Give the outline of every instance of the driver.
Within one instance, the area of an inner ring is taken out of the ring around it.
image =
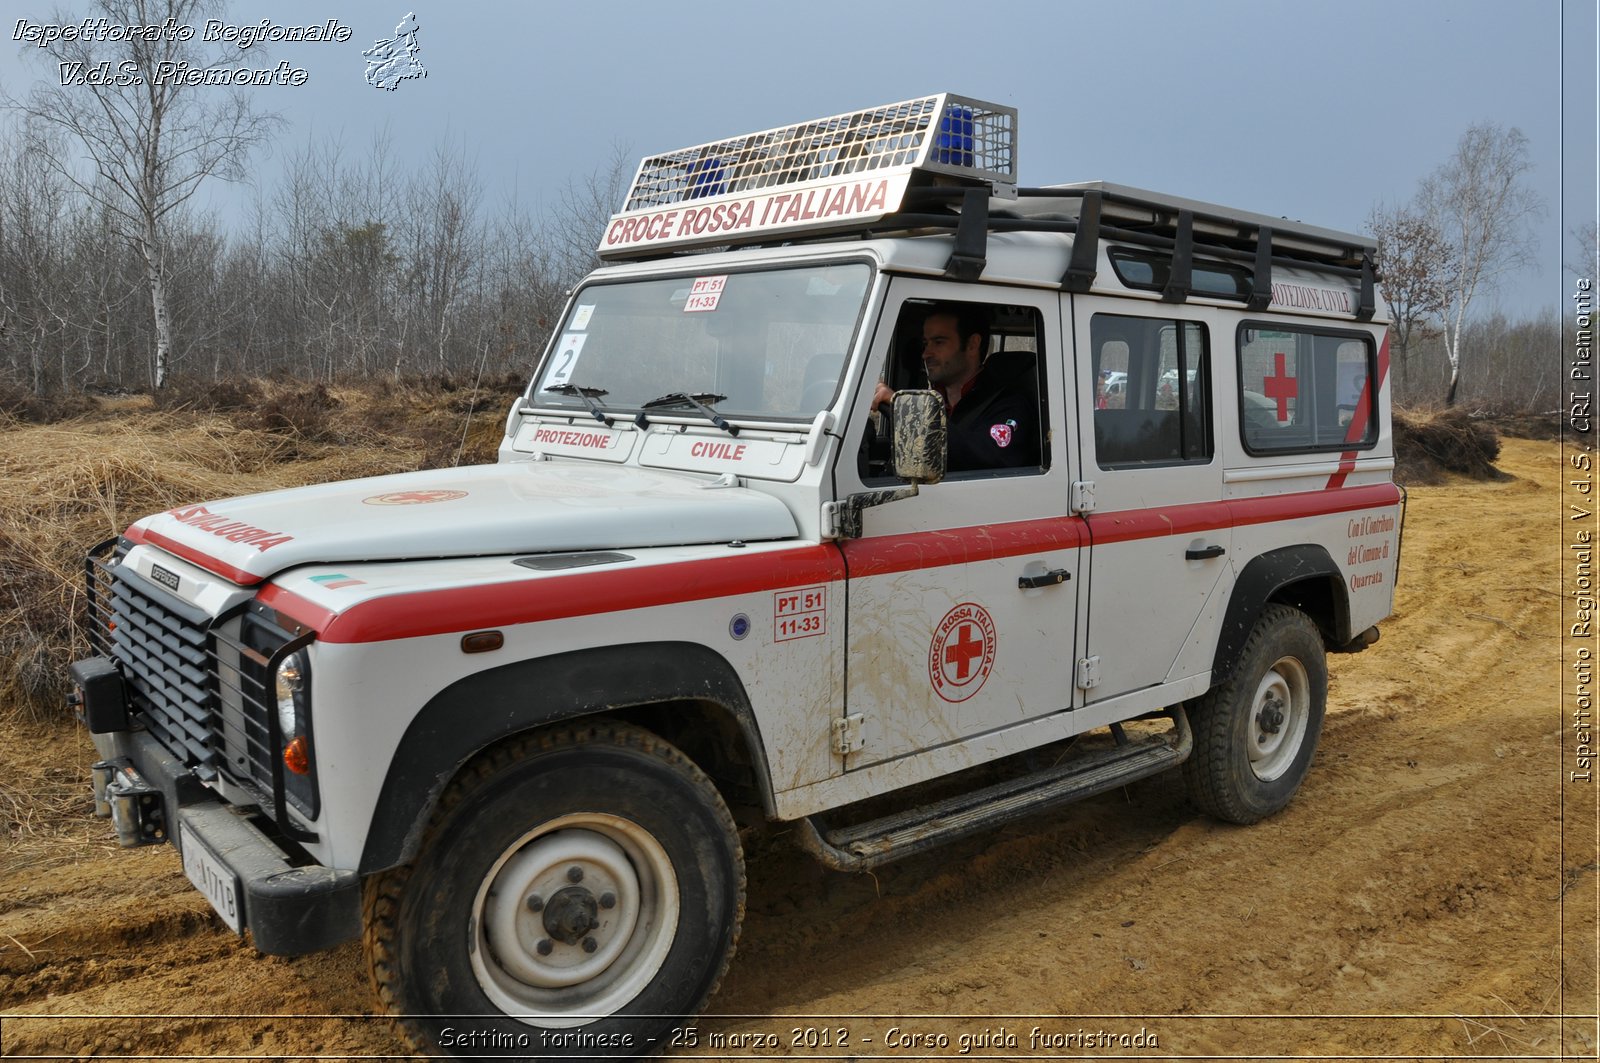
[[[944,397],[948,427],[948,470],[952,472],[1019,467],[1039,464],[1038,407],[1016,371],[1007,372],[986,362],[989,336],[988,315],[979,305],[942,303],[934,305],[924,318],[922,330],[922,360],[931,387]],[[873,409],[892,401],[894,392],[880,381],[873,397]]]

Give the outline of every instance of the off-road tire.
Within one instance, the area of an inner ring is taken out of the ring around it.
[[[1314,622],[1302,611],[1275,603],[1264,608],[1245,644],[1230,678],[1187,706],[1196,738],[1193,753],[1184,765],[1184,777],[1191,800],[1209,814],[1227,822],[1249,825],[1277,812],[1290,802],[1309,770],[1323,723],[1328,686],[1324,642]],[[1285,718],[1272,730],[1275,712],[1282,712]]]
[[[371,877],[364,886],[365,953],[372,986],[406,1038],[420,1051],[498,1058],[658,1054],[666,1049],[671,1026],[700,1009],[719,983],[732,957],[746,901],[743,856],[733,820],[711,780],[675,747],[650,732],[621,722],[597,720],[530,734],[496,746],[465,767],[443,793],[414,863]],[[592,933],[559,921],[549,930],[560,893],[562,913],[593,921]],[[566,984],[601,961],[611,965],[578,983]],[[550,941],[560,935],[588,940]]]

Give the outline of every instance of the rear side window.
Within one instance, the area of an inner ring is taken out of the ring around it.
[[[1097,314],[1091,318],[1092,365],[1096,391],[1094,417],[1096,459],[1101,468],[1209,462],[1213,452],[1210,409],[1209,360],[1206,331],[1200,323],[1173,319]]]
[[[1168,284],[1172,264],[1170,254],[1122,249],[1110,250],[1108,256],[1119,279],[1129,288],[1162,292]],[[1210,260],[1197,259],[1192,263],[1190,285],[1193,295],[1230,299],[1248,300],[1253,288],[1251,274],[1244,268]]]
[[[1251,454],[1356,449],[1373,445],[1377,432],[1373,378],[1374,354],[1372,340],[1366,334],[1248,322],[1239,331],[1241,434],[1246,448]]]

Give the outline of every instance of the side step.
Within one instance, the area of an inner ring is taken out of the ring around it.
[[[828,867],[840,870],[867,870],[979,831],[994,828],[1034,814],[1111,790],[1176,766],[1189,758],[1194,739],[1183,707],[1168,710],[1175,724],[1172,731],[1069,759],[1066,763],[857,825],[833,830],[820,829],[814,817],[798,821],[799,844]]]

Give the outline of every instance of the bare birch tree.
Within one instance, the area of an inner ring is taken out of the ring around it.
[[[1530,222],[1544,211],[1541,197],[1521,181],[1530,168],[1527,139],[1518,129],[1478,123],[1463,133],[1454,155],[1422,183],[1417,207],[1442,236],[1450,249],[1451,262],[1442,317],[1446,354],[1451,372],[1444,404],[1453,405],[1460,384],[1461,344],[1471,305],[1479,294],[1492,288],[1503,274],[1530,261],[1532,253]]]
[[[1433,335],[1432,321],[1446,308],[1448,279],[1454,273],[1451,248],[1429,218],[1410,206],[1394,208],[1379,205],[1370,213],[1367,226],[1377,241],[1378,264],[1391,317],[1390,329],[1393,359],[1398,371],[1398,384],[1409,393],[1411,383],[1409,369],[1414,342]]]
[[[243,177],[249,152],[272,133],[279,119],[255,111],[250,88],[183,84],[179,70],[238,64],[239,51],[207,58],[189,41],[170,29],[156,33],[126,33],[117,41],[100,41],[90,34],[55,40],[34,51],[55,68],[47,72],[55,81],[36,87],[26,102],[6,101],[27,115],[29,129],[61,131],[83,149],[88,166],[65,151],[52,148],[53,138],[38,137],[36,145],[50,165],[82,194],[108,212],[120,236],[132,244],[144,263],[154,330],[151,382],[158,389],[166,384],[174,348],[173,325],[169,304],[168,221],[210,176],[232,181]],[[198,27],[214,7],[207,0],[95,0],[91,9],[111,26],[163,28]],[[73,17],[57,11],[57,23],[74,23]]]

